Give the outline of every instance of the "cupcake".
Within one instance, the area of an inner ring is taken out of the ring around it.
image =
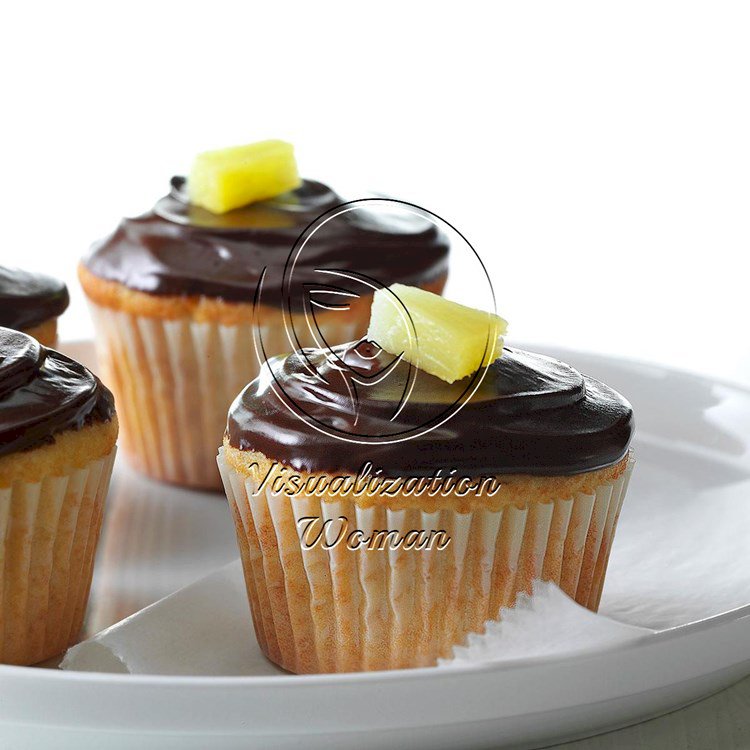
[[[418,290],[400,288],[396,295],[409,313],[419,351],[412,352],[383,291],[376,292],[368,338],[348,344],[274,357],[232,404],[218,461],[235,524],[256,636],[267,657],[288,671],[306,673],[393,669],[433,665],[508,606],[537,579],[552,581],[581,605],[597,611],[615,530],[631,470],[632,409],[625,399],[609,387],[550,357],[502,346],[503,321]]]
[[[293,282],[289,285],[290,254],[304,232],[344,200],[323,183],[296,179],[286,156],[282,165],[241,161],[242,149],[209,157],[219,162],[215,174],[200,160],[189,180],[173,178],[170,192],[145,214],[124,220],[112,235],[95,245],[79,267],[79,278],[91,304],[103,377],[115,393],[123,428],[122,446],[135,467],[154,478],[191,487],[221,488],[214,455],[222,436],[229,404],[259,369],[265,358],[317,342],[316,338],[339,342],[359,338],[365,332],[373,291],[367,279],[376,278],[387,284],[400,281],[440,293],[446,280],[448,243],[434,225],[413,214],[411,221],[358,207],[321,227],[304,243],[304,251],[295,257]],[[273,177],[271,189],[259,192],[258,185]],[[270,198],[258,199],[281,188],[287,192]],[[305,324],[314,317],[315,331]]]
[[[35,338],[45,346],[55,346],[57,338],[57,318],[68,308],[69,300],[67,288],[63,283],[44,275],[31,273],[17,269],[0,266],[0,326],[22,331]]]
[[[58,655],[75,642],[84,617],[92,575],[92,568],[113,461],[118,428],[111,394],[89,370],[56,351],[46,349],[30,336],[0,327],[0,538],[0,662],[27,665]]]

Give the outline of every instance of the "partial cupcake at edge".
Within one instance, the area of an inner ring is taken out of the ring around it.
[[[134,466],[153,478],[186,486],[217,489],[222,485],[215,464],[215,446],[221,439],[230,402],[260,370],[255,337],[261,331],[265,357],[293,350],[285,321],[304,318],[305,286],[322,282],[316,273],[320,264],[390,284],[400,282],[440,293],[446,281],[449,247],[446,237],[432,224],[415,215],[409,220],[358,210],[324,226],[307,241],[295,267],[298,290],[291,294],[284,288],[284,270],[296,242],[311,223],[347,200],[325,184],[299,177],[291,145],[270,141],[198,155],[188,178],[172,178],[170,192],[142,216],[124,219],[112,235],[94,245],[79,267],[79,277],[90,304],[97,333],[97,348],[103,377],[115,393],[123,429],[122,446]],[[358,339],[366,330],[373,290],[361,284],[347,298],[345,315],[337,304],[315,310],[316,327],[327,342]],[[347,287],[348,279],[330,280],[330,286]],[[313,342],[303,338],[300,347]]]
[[[218,461],[235,524],[254,628],[260,646],[271,661],[294,673],[342,672],[430,666],[513,603],[537,579],[552,581],[582,606],[597,611],[616,527],[633,464],[630,444],[634,428],[632,406],[612,388],[555,359],[503,345],[504,321],[496,316],[456,304],[419,289],[397,285],[376,293],[367,337],[327,349],[308,349],[273,358],[232,404]],[[426,545],[418,534],[443,533],[439,543]],[[393,483],[366,482],[368,476]]]
[[[69,294],[65,284],[48,276],[19,269],[0,266],[0,326],[21,331],[35,338],[45,346],[55,346],[57,341],[57,320],[69,306]]]
[[[105,500],[114,460],[118,426],[112,395],[90,371],[68,357],[40,344],[36,339],[18,331],[0,327],[0,592],[0,663],[29,665],[59,654],[76,642],[86,609]]]

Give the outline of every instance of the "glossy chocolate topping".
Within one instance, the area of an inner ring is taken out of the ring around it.
[[[0,326],[24,330],[29,329],[62,314],[70,303],[66,286],[61,282],[46,276],[0,266]]]
[[[357,272],[385,285],[397,282],[413,284],[435,280],[447,272],[448,243],[446,237],[429,220],[393,205],[359,204],[356,210],[346,212],[315,230],[300,253],[294,271],[293,292],[284,286],[283,271],[290,253],[306,228],[319,217],[345,201],[322,183],[306,180],[298,190],[219,215],[188,203],[184,178],[172,178],[172,191],[142,217],[124,219],[113,234],[95,245],[84,262],[89,271],[99,278],[123,284],[132,289],[156,295],[203,295],[235,302],[252,302],[259,281],[264,271],[262,303],[281,306],[282,290],[291,309],[304,308],[304,285],[320,283],[319,268]]]
[[[308,350],[272,359],[258,378],[249,384],[230,409],[227,432],[231,446],[244,450],[256,450],[299,471],[356,473],[367,460],[388,476],[430,476],[439,468],[469,477],[513,473],[540,475],[568,475],[598,469],[615,463],[626,455],[633,431],[633,412],[627,401],[614,390],[555,359],[507,347],[501,358],[491,365],[478,388],[467,397],[468,378],[450,385],[389,355],[370,342],[359,342],[325,350]],[[412,436],[400,442],[383,442],[378,436]],[[359,438],[364,445],[343,440],[342,436]],[[451,405],[464,403],[458,411]]]
[[[55,434],[68,430],[77,429],[91,423],[111,420],[115,412],[112,393],[86,368],[54,350],[49,350],[26,334],[0,327],[0,456],[53,442]]]

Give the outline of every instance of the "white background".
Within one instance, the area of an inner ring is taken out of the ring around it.
[[[750,236],[750,6],[740,3],[574,2],[410,4],[380,1],[376,3],[143,3],[14,3],[0,21],[2,263],[44,270],[67,279],[75,298],[61,328],[66,339],[90,334],[86,309],[75,280],[75,263],[93,240],[111,231],[121,216],[146,210],[166,189],[170,175],[187,170],[196,151],[271,137],[293,141],[302,172],[309,177],[379,190],[428,207],[461,228],[481,254],[495,281],[499,312],[511,322],[511,337],[616,353],[750,381],[750,345],[747,338],[747,258]],[[454,283],[449,296],[470,302],[470,290]]]

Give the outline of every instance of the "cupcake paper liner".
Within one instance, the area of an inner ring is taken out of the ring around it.
[[[94,556],[101,526],[104,500],[108,490],[115,454],[115,449],[109,455],[62,476],[50,476],[37,483],[16,482],[10,487],[0,489],[0,656],[0,662],[14,664],[34,664],[61,653],[76,641],[85,613],[92,577]]]
[[[485,622],[497,618],[502,608],[512,607],[519,593],[531,593],[533,580],[552,581],[581,605],[597,611],[616,525],[634,463],[632,459],[618,480],[597,487],[594,493],[518,507],[509,504],[496,511],[480,509],[466,514],[444,509],[429,514],[414,508],[396,511],[377,506],[365,508],[342,496],[325,498],[274,494],[268,488],[257,494],[255,481],[238,473],[225,461],[220,448],[218,462],[235,523],[253,621],[258,642],[269,659],[295,673],[341,672],[429,666],[450,655],[452,646],[463,643],[470,632],[482,632]],[[343,516],[349,521],[348,528],[369,534],[374,530],[445,530],[451,541],[444,549],[351,549],[343,543],[327,549],[321,544],[303,546],[301,518],[338,519]]]
[[[97,333],[97,351],[104,381],[114,391],[121,426],[122,446],[130,461],[137,469],[154,478],[176,484],[220,490],[221,482],[215,463],[216,447],[221,441],[226,424],[228,408],[239,393],[258,373],[260,368],[255,350],[254,338],[259,327],[265,350],[271,355],[290,350],[281,312],[276,316],[266,315],[261,327],[252,323],[227,325],[210,322],[195,322],[186,318],[170,320],[135,315],[92,304],[91,309]],[[366,329],[369,311],[363,311],[362,316],[341,316],[341,322],[330,321],[321,325],[322,333],[328,342],[342,343],[355,339]]]

